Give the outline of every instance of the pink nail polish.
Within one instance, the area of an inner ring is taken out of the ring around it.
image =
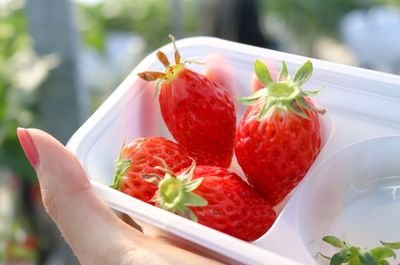
[[[21,145],[28,159],[35,170],[36,170],[39,164],[39,158],[38,153],[36,147],[28,130],[24,128],[17,128],[17,134]]]

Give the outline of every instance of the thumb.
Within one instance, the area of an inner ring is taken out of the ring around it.
[[[118,260],[118,256],[129,244],[130,248],[140,245],[144,237],[140,232],[133,229],[120,220],[95,194],[78,160],[62,144],[45,132],[35,129],[26,129],[18,128],[17,133],[22,146],[27,156],[38,175],[44,205],[48,213],[54,221],[77,256],[82,264],[112,264],[106,260]]]

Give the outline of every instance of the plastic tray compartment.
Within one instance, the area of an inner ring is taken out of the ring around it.
[[[322,204],[316,205],[312,203],[312,196],[322,196],[321,201],[329,202],[328,194],[321,193],[318,189],[335,182],[335,177],[343,180],[343,189],[349,184],[344,180],[351,173],[339,170],[335,173],[344,175],[327,177],[325,168],[329,168],[331,163],[337,163],[337,156],[330,159],[333,154],[353,144],[367,139],[400,134],[400,77],[313,59],[314,71],[313,77],[304,87],[311,89],[324,88],[321,94],[316,98],[317,102],[327,110],[328,114],[321,118],[324,147],[305,178],[281,206],[277,208],[279,215],[273,227],[261,238],[251,243],[247,243],[147,204],[109,188],[114,171],[113,164],[124,141],[129,141],[139,137],[152,136],[162,136],[172,139],[162,120],[158,105],[158,100],[154,100],[152,85],[139,79],[136,73],[147,70],[162,70],[162,65],[157,60],[154,52],[142,61],[116,90],[73,136],[67,146],[80,160],[96,192],[110,207],[125,213],[142,222],[153,226],[177,238],[188,241],[211,252],[209,253],[229,263],[256,264],[312,264],[320,261],[316,254],[321,244],[320,236],[332,232],[332,225],[316,218],[320,217],[315,212],[315,207],[329,207]],[[286,61],[290,75],[309,58],[207,37],[196,37],[178,41],[177,45],[182,57],[195,59],[200,61],[224,59],[220,64],[222,69],[228,66],[234,75],[234,81],[232,85],[240,95],[249,95],[254,61],[258,59],[267,59],[279,70],[282,60]],[[161,48],[169,58],[173,57],[172,45],[167,45]],[[240,119],[245,110],[245,106],[237,104],[237,119]],[[203,65],[188,65],[192,69],[201,72],[205,69]],[[345,207],[336,210],[338,216]],[[233,165],[233,170],[240,171],[239,167]],[[393,185],[400,186],[395,180]],[[364,163],[355,166],[364,167]],[[312,215],[306,216],[307,210]]]
[[[328,233],[339,236],[356,245],[367,247],[374,247],[378,245],[380,240],[387,242],[392,242],[400,240],[400,164],[397,160],[400,156],[400,136],[393,136],[370,139],[350,146],[340,151],[319,166],[308,179],[300,193],[298,209],[298,220],[301,236],[310,254],[322,260],[318,253],[332,254],[333,248],[319,240]]]

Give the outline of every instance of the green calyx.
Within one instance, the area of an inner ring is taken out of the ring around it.
[[[175,36],[169,35],[171,39],[174,49],[174,60],[175,64],[171,64],[166,54],[159,50],[156,54],[159,61],[163,64],[165,68],[165,72],[159,72],[147,71],[139,73],[138,74],[139,77],[147,81],[153,81],[157,80],[157,84],[155,92],[155,96],[158,96],[161,88],[161,84],[163,83],[167,84],[170,80],[173,80],[176,75],[183,69],[186,63],[204,64],[191,59],[182,59],[175,42]]]
[[[297,70],[293,79],[291,79],[287,69],[286,63],[283,60],[282,68],[277,81],[273,81],[266,65],[257,59],[254,65],[255,73],[258,78],[266,87],[257,91],[252,95],[248,97],[239,97],[239,101],[247,105],[254,105],[256,104],[260,106],[260,111],[258,116],[258,120],[261,120],[272,115],[277,110],[290,111],[306,119],[309,119],[305,111],[306,110],[314,111],[318,113],[323,114],[326,110],[318,109],[307,101],[305,98],[309,96],[314,96],[319,94],[319,91],[303,91],[301,86],[310,79],[313,71],[312,63],[308,61]]]
[[[29,261],[36,261],[38,257],[38,250],[36,249],[31,249],[22,245],[18,244],[15,243],[8,246],[7,250],[3,258],[1,254],[0,256],[0,260],[4,260],[4,257],[7,257],[8,260],[12,260],[23,261],[23,263],[25,263]],[[15,263],[11,263],[9,264],[13,264]]]
[[[110,187],[115,189],[118,190],[119,190],[122,184],[122,179],[125,174],[128,170],[130,168],[131,162],[129,159],[123,159],[122,155],[123,151],[123,146],[124,148],[125,144],[124,142],[120,151],[119,157],[116,161],[114,165],[115,165],[115,171],[113,181],[111,186]]]
[[[171,212],[176,213],[182,216],[190,219],[196,222],[198,221],[196,216],[189,207],[194,207],[205,206],[209,203],[205,199],[193,192],[195,190],[199,187],[203,180],[203,178],[192,179],[195,166],[194,162],[189,168],[177,176],[171,171],[163,160],[162,161],[165,168],[158,167],[158,169],[165,171],[165,175],[163,179],[154,177],[153,175],[143,176],[146,180],[158,185],[158,189],[152,200],[161,208]]]
[[[129,160],[117,160],[115,164],[115,172],[112,185],[110,186],[113,188],[117,190],[119,190],[122,184],[122,179],[124,175],[129,168],[131,164],[131,161]]]
[[[159,61],[163,64],[165,68],[165,72],[159,72],[147,71],[139,73],[138,74],[139,77],[147,81],[151,81],[158,80],[155,92],[155,96],[158,96],[161,88],[161,84],[164,80],[167,82],[175,77],[184,67],[185,62],[182,58],[176,46],[175,41],[175,37],[171,35],[168,36],[171,38],[174,49],[174,56],[175,64],[171,64],[166,54],[159,50],[156,54]]]
[[[329,260],[330,260],[330,265],[348,264],[349,265],[385,265],[390,263],[385,259],[390,258],[396,259],[396,254],[394,250],[400,249],[400,242],[387,243],[380,241],[382,245],[365,251],[362,250],[358,247],[352,246],[345,242],[334,236],[325,236],[322,240],[335,247],[340,248],[340,251],[333,255],[332,257],[328,257],[320,253],[321,256]]]
[[[164,78],[165,82],[169,82],[168,81],[173,79],[184,67],[184,65],[183,63],[179,63],[179,64],[167,66],[165,74],[166,74]]]

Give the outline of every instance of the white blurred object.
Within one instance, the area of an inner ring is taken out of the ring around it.
[[[119,32],[112,32],[108,34],[105,45],[105,53],[101,54],[94,50],[90,49],[84,49],[80,52],[79,59],[79,67],[83,85],[86,88],[90,90],[105,91],[109,91],[115,87],[115,85],[133,69],[141,57],[145,50],[145,42],[143,38],[131,33]]]
[[[358,60],[352,51],[349,50],[349,48],[336,40],[332,38],[326,37],[319,37],[315,42],[313,46],[313,52],[317,57],[317,58],[338,63],[356,66],[360,65],[359,64]]]
[[[356,55],[362,66],[376,70],[400,74],[400,10],[385,6],[373,8],[369,10],[362,10],[354,11],[345,16],[340,24],[339,30],[343,41]]]
[[[142,37],[126,32],[113,32],[108,35],[106,42],[106,50],[108,59],[109,67],[114,73],[116,75],[120,77],[124,77],[131,72],[132,69],[134,68],[141,58],[145,48],[145,43]]]

